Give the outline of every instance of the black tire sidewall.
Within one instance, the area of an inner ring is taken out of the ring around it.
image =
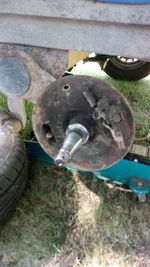
[[[7,219],[11,216],[16,207],[16,205],[21,196],[24,189],[26,185],[28,174],[28,164],[27,155],[24,143],[18,135],[13,135],[13,138],[8,137],[10,143],[10,139],[11,141],[11,149],[8,155],[3,164],[2,168],[0,168],[0,224],[1,224],[5,223]]]
[[[124,80],[128,80],[133,81],[141,79],[149,75],[150,71],[150,63],[148,62],[146,62],[142,65],[138,67],[138,66],[134,69],[135,68],[130,69],[124,68],[126,69],[120,68],[118,67],[120,66],[116,66],[111,59],[109,59],[106,65],[103,70],[103,71],[111,77],[117,79]]]

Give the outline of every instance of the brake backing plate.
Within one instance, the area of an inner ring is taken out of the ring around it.
[[[126,155],[132,143],[134,136],[134,121],[132,111],[123,95],[109,84],[99,79],[87,76],[66,76],[52,83],[43,93],[38,100],[33,113],[33,126],[37,139],[45,151],[54,159],[62,146],[65,138],[66,130],[70,122],[74,120],[77,123],[83,124],[88,129],[90,137],[86,143],[81,146],[75,151],[70,160],[65,166],[83,171],[93,171],[108,168],[117,162]]]

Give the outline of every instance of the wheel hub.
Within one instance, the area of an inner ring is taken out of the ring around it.
[[[62,78],[51,84],[38,100],[37,104],[34,109],[33,116],[33,126],[37,139],[44,149],[52,158],[57,159],[60,151],[64,146],[64,142],[66,142],[67,135],[66,133],[71,124],[79,124],[85,128],[89,134],[89,137],[86,142],[80,142],[80,145],[75,149],[76,144],[72,144],[73,150],[73,154],[71,151],[70,157],[64,164],[65,166],[83,171],[93,171],[108,168],[120,160],[128,151],[133,140],[134,132],[134,124],[132,112],[124,97],[114,88],[110,85],[96,78],[85,76],[71,76]]]

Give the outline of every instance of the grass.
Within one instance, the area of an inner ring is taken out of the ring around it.
[[[0,267],[7,266],[14,267],[76,267],[80,266],[85,267],[146,267],[150,267],[150,233],[149,220],[150,222],[149,208],[150,198],[144,205],[139,205],[134,202],[130,193],[119,191],[109,187],[102,182],[94,178],[74,173],[64,169],[61,170],[47,164],[32,160],[30,163],[30,173],[27,187],[14,215],[5,226],[1,227],[0,232]],[[138,82],[127,82],[115,81],[99,72],[98,65],[93,65],[91,74],[101,78],[117,87],[122,93],[126,95],[131,103],[135,113],[138,132],[136,137],[141,137],[146,136],[150,128],[148,115],[150,111],[148,79],[144,79]],[[88,74],[88,63],[73,70],[76,73]],[[30,138],[31,120],[29,115],[27,130],[23,132],[23,137]],[[1,106],[5,106],[6,102],[5,98],[1,96]],[[27,103],[27,109],[30,114],[32,106]]]

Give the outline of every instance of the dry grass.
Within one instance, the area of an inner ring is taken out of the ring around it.
[[[91,177],[85,176],[65,170],[61,170],[43,163],[33,161],[30,175],[30,179],[24,195],[13,217],[0,231],[0,246],[1,266],[34,267],[102,267],[112,266],[117,267],[149,267],[150,261],[150,248],[149,205],[150,201],[142,205],[134,203],[130,193],[121,192],[109,188],[103,183]]]

